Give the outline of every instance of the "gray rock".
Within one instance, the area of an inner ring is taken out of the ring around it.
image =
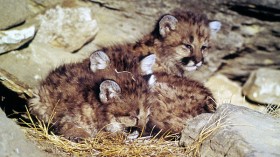
[[[28,42],[34,37],[36,30],[35,26],[33,25],[24,25],[24,26],[7,30],[8,31],[0,31],[0,54],[3,53],[16,49]]]
[[[227,104],[222,104],[214,114],[202,114],[186,122],[186,126],[182,132],[182,136],[179,143],[182,146],[190,146],[195,140],[200,147],[199,151],[202,157],[238,156],[248,157],[257,156],[280,156],[280,141],[279,137],[280,131],[280,119],[274,118],[270,116],[244,107]],[[203,139],[204,137],[208,138]]]
[[[244,84],[242,92],[247,97],[251,100],[259,103],[266,104],[274,104],[278,105],[280,102],[280,71],[266,68],[261,68],[257,70],[252,72],[249,78],[245,84]]]
[[[48,74],[50,70],[62,64],[79,61],[89,56],[89,54],[75,53],[68,53],[65,50],[52,47],[46,44],[38,44],[40,43],[35,44],[32,42],[29,47],[23,50],[19,51],[13,51],[0,56],[0,67],[6,71],[14,76],[22,82],[33,88],[37,86],[42,79]]]
[[[271,8],[278,9],[279,11],[280,5],[280,1],[278,0],[265,0],[267,1],[259,0],[231,0],[228,2],[232,2],[236,4],[240,4],[239,5],[243,3],[244,4],[249,4],[253,5],[262,6],[267,8]]]
[[[48,7],[63,3],[63,0],[35,0],[33,1],[39,5],[46,7]]]
[[[245,97],[242,96],[242,86],[237,83],[229,79],[225,76],[221,74],[217,74],[213,76],[209,78],[209,79],[206,83],[205,81],[205,86],[209,88],[212,92],[214,96],[216,102],[218,106],[224,103],[229,103],[234,104],[240,106],[244,106],[257,111],[261,112],[266,113],[266,107],[262,105],[257,105],[250,103],[245,100]]]
[[[39,150],[34,144],[27,140],[23,132],[21,131],[19,126],[15,124],[12,120],[8,119],[5,114],[1,109],[0,112],[0,156],[5,157],[38,157],[38,156],[42,157],[47,156],[47,154]]]
[[[0,30],[8,28],[18,24],[24,22],[26,18],[27,18],[29,14],[26,0],[0,0]]]
[[[34,40],[35,43],[48,44],[53,47],[61,48],[67,51],[72,52],[77,50],[81,48],[85,44],[92,40],[95,36],[98,30],[97,21],[92,18],[92,14],[90,9],[85,7],[73,8],[62,8],[58,5],[56,8],[48,10],[45,14],[38,17],[40,21],[40,27],[36,36]]]

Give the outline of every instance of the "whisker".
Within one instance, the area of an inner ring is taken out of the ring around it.
[[[127,71],[120,71],[120,72],[116,70],[118,69],[115,69],[115,71],[117,74],[124,73],[129,73],[130,74],[132,79],[135,81],[136,81],[133,74],[131,72]]]

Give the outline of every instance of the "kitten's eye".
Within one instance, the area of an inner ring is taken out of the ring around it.
[[[139,119],[135,116],[131,116],[133,115],[129,116],[131,119],[137,119],[135,120]]]
[[[192,48],[192,46],[188,44],[184,44],[184,47],[187,49],[191,50]]]
[[[203,51],[209,49],[207,48],[211,48],[207,46],[202,46],[201,49]]]

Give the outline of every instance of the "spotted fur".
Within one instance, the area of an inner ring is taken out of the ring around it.
[[[206,16],[202,14],[195,13],[187,11],[176,11],[172,13],[164,15],[159,19],[155,26],[155,29],[151,33],[144,36],[139,40],[135,43],[118,45],[107,47],[103,49],[104,52],[108,52],[115,51],[113,52],[131,53],[137,55],[141,57],[146,56],[150,54],[155,54],[157,59],[153,69],[156,72],[166,72],[169,74],[174,74],[179,76],[183,76],[186,72],[193,71],[197,69],[203,64],[204,58],[211,46],[211,37],[221,28],[221,23],[217,21],[212,21],[208,20]]]
[[[29,106],[30,112],[44,122],[54,124],[55,133],[62,135],[72,140],[77,141],[82,138],[90,137],[94,137],[99,130],[112,132],[121,131],[128,127],[135,127],[144,128],[147,122],[150,106],[146,105],[153,100],[149,95],[149,85],[145,79],[136,72],[131,73],[136,70],[140,63],[134,58],[124,54],[117,55],[108,53],[106,58],[101,51],[96,51],[90,58],[78,63],[67,64],[59,67],[50,72],[46,79],[42,81],[37,91],[37,95],[29,101]],[[93,73],[93,69],[98,70]]]
[[[153,87],[153,89],[156,94],[155,98],[156,103],[153,104],[151,108],[150,120],[147,124],[147,132],[156,134],[161,131],[162,134],[167,133],[180,133],[185,125],[186,120],[196,116],[203,113],[213,113],[216,109],[216,105],[215,100],[210,90],[201,83],[197,81],[186,78],[176,76],[172,76],[165,73],[154,73],[156,81]]]

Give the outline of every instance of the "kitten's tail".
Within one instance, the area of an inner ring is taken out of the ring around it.
[[[46,99],[47,100],[48,95],[47,97],[48,92],[43,88],[40,88],[40,90],[36,89],[32,90],[34,91],[33,97],[28,100],[28,108],[31,114],[35,116],[39,119],[45,122],[47,122],[49,121],[51,116],[51,112],[48,112],[48,109],[49,111],[51,104],[47,102],[49,101],[43,101],[40,95],[45,95],[45,99],[43,98],[44,100]]]

